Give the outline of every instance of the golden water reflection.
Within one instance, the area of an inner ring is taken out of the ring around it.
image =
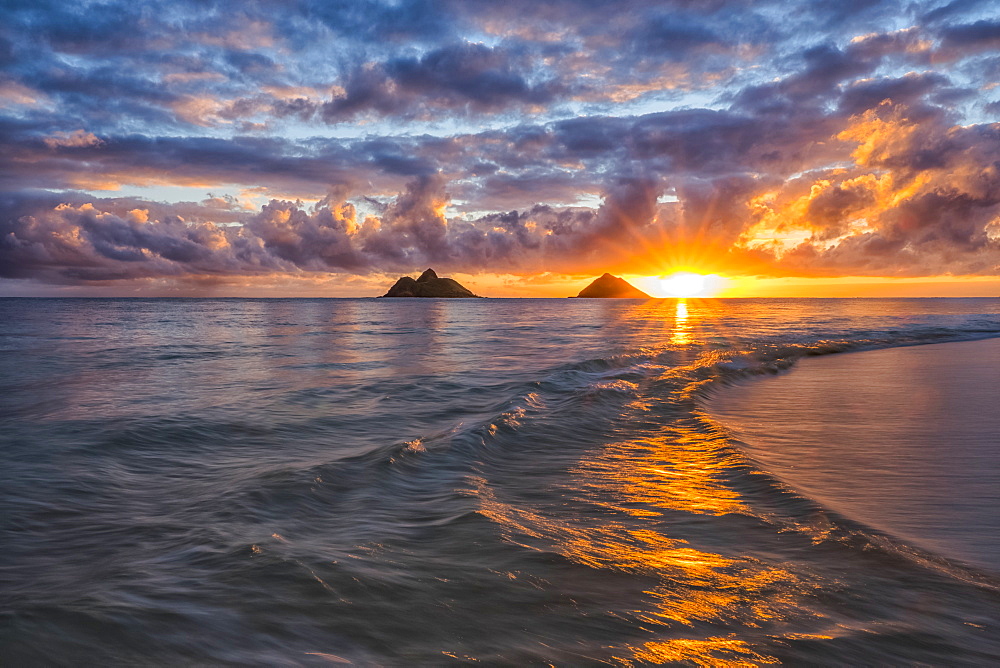
[[[648,642],[613,648],[615,661],[626,666],[647,662],[688,661],[701,666],[747,666],[778,662],[753,645],[753,637],[763,637],[761,627],[801,613],[800,604],[807,587],[794,573],[756,560],[697,549],[682,538],[667,535],[663,526],[683,527],[692,521],[691,515],[752,514],[741,498],[723,479],[734,463],[722,436],[675,424],[652,438],[611,443],[595,456],[579,463],[570,473],[583,487],[575,492],[582,500],[613,512],[558,520],[496,499],[485,485],[478,490],[482,512],[508,530],[508,538],[516,542],[520,534],[539,539],[574,562],[592,567],[656,577],[657,582],[629,614],[640,628],[650,630],[653,638]],[[746,637],[719,636],[719,626],[747,630]],[[622,520],[593,520],[616,515]],[[704,525],[694,531],[705,532]]]
[[[691,324],[689,321],[690,316],[687,303],[685,299],[678,299],[676,303],[674,318],[674,324],[670,341],[671,344],[681,346],[690,344],[692,340],[691,333]]]
[[[659,664],[673,662],[688,661],[704,668],[750,668],[763,664],[775,664],[780,663],[777,659],[754,651],[749,644],[730,635],[729,637],[713,637],[701,640],[691,639],[681,639],[647,643],[635,650],[635,659],[644,662]]]
[[[736,463],[735,456],[728,451],[726,442],[721,435],[711,436],[682,428],[666,430],[655,438],[612,443],[592,459],[582,462],[574,473],[584,477],[586,485],[604,488],[612,484],[620,501],[617,508],[631,515],[661,515],[662,508],[716,516],[731,513],[751,513],[737,492],[721,484],[713,474]],[[647,463],[637,464],[637,456]]]

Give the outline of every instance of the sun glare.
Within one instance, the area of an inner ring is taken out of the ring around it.
[[[660,280],[660,286],[662,291],[667,295],[673,297],[688,297],[705,296],[708,285],[707,276],[689,272],[679,272]]]

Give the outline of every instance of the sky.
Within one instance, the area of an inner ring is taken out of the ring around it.
[[[1000,296],[1000,17],[992,0],[787,2],[707,0],[331,0],[107,1],[5,0],[0,7],[0,296],[377,296],[399,276],[431,267],[486,296],[568,296],[607,271],[646,286],[677,271],[718,274],[723,296]]]

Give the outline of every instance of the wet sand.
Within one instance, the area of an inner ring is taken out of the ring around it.
[[[717,389],[704,405],[710,414],[732,431],[752,458],[794,489],[823,503],[827,507],[924,550],[1000,574],[1000,407],[1000,338],[896,348],[807,358],[786,373]]]

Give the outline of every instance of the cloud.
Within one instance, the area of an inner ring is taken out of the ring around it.
[[[958,49],[965,51],[980,51],[990,49],[996,49],[1000,44],[1000,21],[980,20],[970,24],[949,25],[940,31],[943,46],[947,48]]]
[[[560,92],[559,84],[553,80],[530,81],[532,63],[505,50],[466,42],[446,46],[429,52],[420,57],[400,57],[383,63],[371,62],[359,66],[348,75],[341,94],[334,97],[321,108],[321,115],[328,122],[334,123],[368,112],[412,118],[449,110],[460,111],[464,109],[482,112],[551,103]]]
[[[985,4],[962,0],[931,9],[901,2],[814,3],[557,0],[548,3],[404,0],[366,3],[223,1],[215,3],[163,2],[145,6],[115,2],[83,7],[64,3],[6,3],[0,12],[0,191],[0,269],[4,276],[65,285],[144,280],[255,281],[270,275],[315,277],[329,271],[368,276],[435,265],[450,271],[589,273],[633,266],[656,273],[678,263],[710,265],[720,271],[782,275],[997,273],[998,206],[997,71],[998,25]],[[164,202],[109,194],[163,187],[189,188],[191,202]]]
[[[45,145],[50,148],[67,147],[84,147],[100,145],[102,141],[92,133],[88,133],[81,129],[71,133],[61,132],[56,132],[51,136],[43,139]]]
[[[1000,270],[1000,243],[989,231],[1000,215],[1000,166],[993,157],[1000,148],[1000,126],[952,126],[941,116],[911,115],[907,106],[886,101],[854,118],[838,138],[853,145],[853,165],[794,180],[778,190],[756,198],[753,224],[744,234],[744,246],[766,249],[783,271],[848,272],[863,275],[997,274]]]

